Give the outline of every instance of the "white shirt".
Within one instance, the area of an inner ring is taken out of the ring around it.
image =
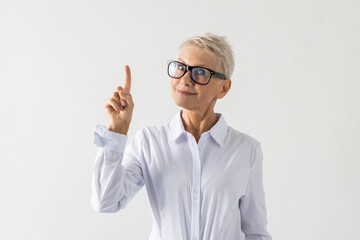
[[[263,156],[260,142],[248,135],[240,132],[228,126],[222,114],[215,113],[218,118],[216,123],[209,131],[202,133],[198,143],[192,134],[185,131],[181,118],[182,110],[179,110],[172,120],[160,126],[145,127],[137,131],[127,146],[127,135],[110,131],[103,125],[96,125],[94,132],[94,144],[99,147],[93,167],[91,206],[98,212],[116,212],[124,208],[139,190],[145,185],[152,210],[154,220],[149,240],[271,240],[272,238],[266,228],[267,222],[263,185],[262,166]]]

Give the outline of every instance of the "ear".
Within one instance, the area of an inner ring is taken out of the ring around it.
[[[217,95],[217,98],[220,99],[222,98],[227,94],[231,87],[231,79],[227,78],[229,79],[219,80],[222,82],[219,85],[219,91]]]

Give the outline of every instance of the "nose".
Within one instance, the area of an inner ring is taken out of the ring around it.
[[[195,84],[192,80],[190,76],[190,71],[188,71],[183,75],[185,76],[182,76],[180,80],[184,82],[183,83],[187,85],[191,85]]]

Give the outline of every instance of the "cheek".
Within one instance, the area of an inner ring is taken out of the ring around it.
[[[171,91],[174,96],[175,93],[177,84],[176,80],[172,79],[171,80]]]
[[[212,87],[207,85],[203,85],[205,86],[202,86],[201,91],[198,91],[198,97],[199,101],[203,101],[207,102],[212,100],[216,94],[216,93]]]
[[[215,94],[217,91],[218,86],[217,83],[213,82],[212,81],[210,85],[210,83],[203,88],[204,92],[205,92],[211,95]]]
[[[174,91],[178,83],[177,79],[171,79],[171,87],[173,91]]]

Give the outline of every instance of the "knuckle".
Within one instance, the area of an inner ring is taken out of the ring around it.
[[[121,97],[126,98],[128,94],[123,90],[122,89],[120,93]]]

